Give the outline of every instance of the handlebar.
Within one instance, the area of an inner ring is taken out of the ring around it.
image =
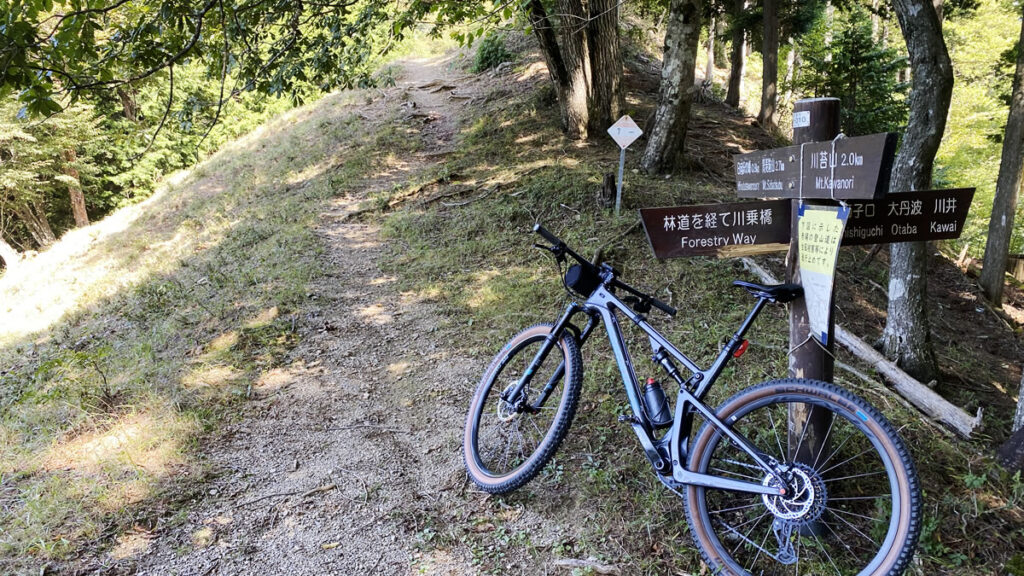
[[[598,267],[569,248],[564,242],[538,223],[533,227],[533,231],[552,244],[550,250],[557,255],[566,254],[577,260],[582,267],[595,274],[599,273]],[[637,297],[643,302],[648,303],[669,315],[674,317],[677,313],[676,309],[669,305],[624,283],[617,279],[613,278],[611,283],[613,287],[619,288]]]

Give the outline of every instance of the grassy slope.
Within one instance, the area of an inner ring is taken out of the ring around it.
[[[18,572],[45,562],[75,557],[95,539],[104,547],[125,528],[151,529],[182,507],[206,474],[196,446],[269,370],[289,361],[309,282],[323,272],[321,245],[314,229],[325,200],[356,186],[371,166],[410,145],[391,128],[367,135],[355,128],[361,120],[354,105],[370,96],[360,93],[329,96],[315,105],[288,113],[233,144],[144,203],[122,211],[100,223],[68,234],[59,244],[0,281],[3,305],[0,309],[0,407],[0,573]]]
[[[173,518],[200,489],[205,470],[195,448],[265,372],[290,361],[310,279],[323,272],[320,241],[312,230],[325,199],[358,185],[369,167],[416,144],[403,139],[399,123],[371,135],[357,129],[358,112],[345,104],[365,97],[357,93],[328,99],[277,120],[234,145],[144,205],[74,235],[30,264],[22,275],[1,280],[0,343],[2,426],[0,433],[0,566],[3,572],[28,571],[42,562],[79,555],[97,536],[106,547],[126,528],[150,529]],[[466,107],[458,144],[432,187],[400,186],[385,192],[370,208],[396,203],[394,211],[366,216],[381,221],[393,249],[386,266],[404,286],[432,299],[445,319],[439,337],[479,356],[482,364],[510,334],[529,323],[551,320],[563,301],[552,264],[531,248],[527,229],[537,218],[574,245],[589,251],[608,243],[604,255],[623,269],[628,280],[674,302],[682,311],[678,320],[660,323],[670,337],[704,363],[741,316],[748,298],[726,287],[731,279],[745,275],[734,262],[702,259],[654,261],[640,232],[621,235],[632,227],[634,207],[731,199],[726,172],[729,147],[753,148],[771,145],[744,121],[720,107],[698,108],[688,154],[699,161],[673,179],[651,179],[627,171],[626,208],[619,219],[594,206],[601,173],[612,170],[618,155],[607,141],[580,146],[561,137],[549,89],[534,66],[534,88],[497,88],[485,105]],[[423,551],[468,545],[482,572],[501,573],[506,545],[541,553],[529,533],[509,532],[501,524],[505,502],[544,508],[560,532],[554,552],[563,556],[609,558],[633,573],[691,572],[698,563],[682,521],[680,500],[656,484],[628,431],[614,420],[626,405],[607,346],[597,341],[586,349],[587,373],[580,413],[560,457],[539,480],[513,496],[491,502],[493,532],[462,525],[455,516],[427,518],[415,541]],[[884,392],[839,373],[839,380],[884,409],[915,448],[929,498],[919,573],[987,574],[1013,555],[1013,541],[1021,542],[1023,484],[994,471],[974,446],[946,440]],[[727,383],[715,396],[784,372],[785,314],[772,309],[755,329],[751,351],[726,374]],[[653,79],[648,72],[631,72],[630,114],[644,119]],[[636,360],[643,374],[655,372],[642,358],[640,340]],[[844,254],[847,270],[860,253]]]

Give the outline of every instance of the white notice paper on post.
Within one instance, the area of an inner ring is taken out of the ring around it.
[[[614,124],[607,130],[611,136],[622,149],[626,148],[643,134],[643,132],[629,115],[624,115]]]
[[[823,345],[827,346],[831,311],[833,283],[839,249],[850,210],[848,206],[814,206],[803,204],[798,209],[798,242],[800,277],[809,318],[810,334]]]

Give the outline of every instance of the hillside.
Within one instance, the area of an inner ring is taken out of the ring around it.
[[[747,274],[734,260],[654,260],[634,221],[637,207],[731,200],[731,153],[774,145],[749,119],[713,101],[697,107],[687,147],[688,169],[666,180],[627,171],[623,216],[615,217],[596,203],[602,174],[613,169],[619,154],[610,141],[570,142],[561,135],[544,66],[528,54],[500,72],[469,74],[458,56],[403,62],[394,88],[339,93],[275,119],[174,180],[153,198],[70,235],[0,282],[0,402],[4,408],[0,481],[0,568],[10,573],[195,574],[521,574],[568,573],[555,560],[594,558],[631,574],[702,574],[702,565],[688,538],[681,500],[657,483],[629,430],[616,420],[626,402],[605,342],[590,343],[580,412],[555,462],[535,482],[506,498],[489,497],[468,486],[459,453],[465,410],[480,372],[508,336],[531,323],[553,320],[565,298],[551,262],[533,248],[529,227],[538,220],[588,254],[599,248],[634,283],[681,308],[675,321],[652,315],[669,336],[705,363],[745,311],[747,299],[727,284]],[[986,406],[986,435],[970,444],[954,439],[922,420],[879,382],[838,371],[837,380],[882,409],[912,446],[926,492],[926,519],[916,574],[993,574],[1024,562],[1024,481],[1001,472],[986,456],[1007,431],[1024,348],[1017,334],[977,303],[970,282],[942,256],[934,257],[933,310],[944,376],[938,387],[965,407]],[[868,339],[878,336],[884,316],[885,255],[850,250],[841,257],[840,320]],[[739,388],[785,373],[785,311],[774,307],[758,322],[750,352],[730,369],[712,404]],[[626,77],[631,116],[645,119],[658,78],[654,65],[636,60]],[[638,369],[654,371],[637,352]]]

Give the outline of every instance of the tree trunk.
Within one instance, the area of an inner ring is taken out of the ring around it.
[[[137,122],[138,106],[135,99],[135,92],[131,89],[126,89],[122,87],[117,87],[116,93],[120,100],[125,118],[132,122]]]
[[[732,29],[732,43],[730,59],[730,75],[725,103],[730,106],[739,107],[740,104],[746,52],[746,31],[736,23],[746,9],[746,0],[734,0],[733,24]]]
[[[585,139],[587,135],[589,88],[589,53],[586,46],[586,25],[562,26],[562,45],[559,44],[554,23],[549,17],[540,0],[531,0],[528,6],[528,18],[537,38],[556,92],[563,128],[571,139]],[[562,0],[559,4],[563,23],[586,22],[580,1]]]
[[[714,27],[715,33],[714,54],[715,62],[725,62],[726,58],[724,47],[724,42],[720,41],[724,34],[724,21],[720,14],[716,14],[715,23]]]
[[[793,91],[793,86],[796,79],[796,70],[800,63],[799,51],[797,44],[790,38],[790,49],[787,55],[787,67],[785,79],[784,78],[785,91],[782,99],[783,105],[789,105],[792,99]]]
[[[68,185],[69,196],[76,227],[83,227],[89,225],[89,220],[86,208],[85,199],[79,180],[80,175],[73,163],[77,161],[76,151],[73,149],[66,149],[63,154],[65,160],[64,171],[65,175],[69,176],[75,179],[76,183]]]
[[[45,248],[57,240],[50,226],[44,209],[36,203],[19,203],[14,206],[15,213],[22,221],[25,225],[33,239],[40,248]]]
[[[0,236],[0,260],[2,260],[7,271],[11,271],[17,268],[20,262],[20,255],[15,248],[8,243]]]
[[[705,81],[714,81],[715,59],[715,39],[716,17],[712,15],[708,27],[708,35],[706,47],[706,58],[707,60],[705,72]]]
[[[618,2],[614,0],[589,0],[591,18],[588,28],[592,81],[589,127],[592,133],[602,133],[618,119],[621,111],[622,60],[619,45],[618,20]]]
[[[761,104],[758,121],[764,129],[770,130],[776,127],[777,88],[779,33],[778,8],[778,0],[764,0],[763,7],[763,18],[764,22],[762,51],[763,59],[763,74]]]
[[[1024,183],[1024,22],[1022,27],[1009,112],[1002,148],[1002,153],[981,276],[979,282],[987,298],[996,305],[1001,305],[1010,243],[1012,234],[1018,196]]]
[[[953,73],[936,12],[930,3],[921,4],[911,0],[894,0],[894,5],[909,53],[913,79],[909,100],[909,121],[900,151],[894,163],[891,184],[892,191],[916,191],[930,188],[934,161],[945,127],[953,86]],[[930,339],[926,303],[927,245],[922,242],[892,244],[890,251],[890,267],[888,316],[882,339],[885,354],[909,374],[924,382],[932,380],[938,371]]]
[[[698,47],[700,27],[700,4],[695,0],[671,0],[667,26],[658,103],[653,124],[648,133],[648,142],[641,160],[642,169],[651,174],[671,171],[683,148],[693,96],[696,54]]]
[[[565,107],[566,131],[570,139],[586,140],[588,134],[591,76],[590,55],[586,24],[588,17],[580,0],[560,0],[558,4],[561,15],[561,43],[566,71]]]
[[[872,39],[876,41],[879,39],[880,25],[881,19],[878,13],[880,4],[880,0],[872,0],[871,18],[872,28]]]

